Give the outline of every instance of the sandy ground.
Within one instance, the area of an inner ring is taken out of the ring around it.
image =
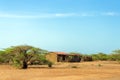
[[[40,66],[31,66],[27,69],[26,70],[22,70],[16,69],[8,65],[0,65],[0,80],[120,80],[120,64],[119,64],[116,62],[110,62],[106,61],[108,62],[90,62],[74,63],[59,63],[53,66],[53,68],[46,68],[48,67],[43,68]]]

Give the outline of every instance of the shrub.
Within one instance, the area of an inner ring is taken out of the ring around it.
[[[0,63],[9,64],[10,60],[11,62],[12,56],[12,55],[7,53],[4,51],[0,51]]]
[[[48,67],[51,68],[53,64],[52,62],[48,62]]]
[[[73,66],[70,68],[79,68],[77,66]]]
[[[103,65],[99,64],[98,63],[98,67],[101,67]]]
[[[107,54],[101,53],[97,53],[99,54],[93,54],[91,55],[94,61],[98,60],[105,61],[109,59],[109,56]]]
[[[12,65],[17,68],[21,69],[22,67],[22,63],[16,58],[14,58],[13,61]]]

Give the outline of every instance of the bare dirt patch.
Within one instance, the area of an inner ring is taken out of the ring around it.
[[[118,62],[101,61],[98,62],[90,62],[74,63],[59,63],[53,66],[53,68],[47,68],[46,66],[44,69],[42,65],[42,67],[38,66],[33,68],[33,66],[28,68],[29,69],[23,70],[16,69],[8,65],[0,65],[0,80],[120,80],[120,64],[116,63]],[[77,67],[72,67],[75,66]]]

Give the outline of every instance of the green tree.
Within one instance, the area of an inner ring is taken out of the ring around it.
[[[28,67],[28,63],[29,63],[36,60],[40,60],[39,54],[43,53],[44,51],[44,53],[47,52],[47,51],[34,47],[27,45],[21,45],[17,46],[13,46],[9,48],[6,49],[6,52],[10,54],[13,54],[14,56],[12,59],[13,64],[18,67],[24,69],[26,69]]]
[[[103,53],[99,53],[97,54],[93,54],[91,55],[94,61],[95,60],[100,60],[105,61],[103,60],[108,60],[109,56],[107,54]]]
[[[4,63],[5,64],[9,64],[11,60],[12,56],[11,54],[5,52],[7,51],[3,50],[1,51],[0,52],[0,63],[3,64]]]
[[[109,55],[110,60],[116,61],[120,61],[120,50],[115,50],[112,52],[113,53]]]

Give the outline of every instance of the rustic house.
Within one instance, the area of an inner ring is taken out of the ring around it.
[[[59,62],[80,62],[81,60],[81,55],[79,54],[69,54],[62,52],[51,52],[46,55],[46,59],[54,63]]]

